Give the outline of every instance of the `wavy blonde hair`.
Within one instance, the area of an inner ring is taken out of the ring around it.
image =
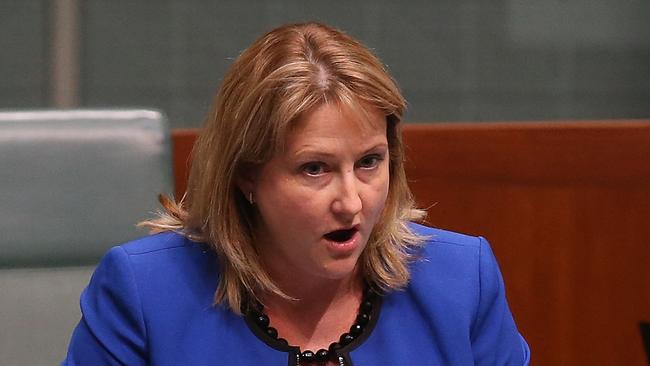
[[[259,38],[234,61],[214,99],[208,118],[194,147],[187,192],[178,204],[165,197],[160,198],[165,211],[157,218],[139,223],[155,232],[173,230],[193,240],[206,243],[218,254],[221,275],[215,297],[216,304],[225,302],[238,314],[245,297],[267,292],[286,297],[263,267],[254,243],[254,206],[250,206],[236,184],[236,177],[245,166],[264,164],[282,147],[287,129],[303,115],[324,103],[338,103],[358,110],[373,107],[383,112],[387,121],[387,138],[389,146],[389,192],[383,211],[359,260],[360,269],[366,281],[375,289],[384,292],[401,288],[407,284],[410,278],[408,263],[423,240],[409,228],[408,221],[422,219],[424,212],[416,209],[406,179],[403,166],[404,155],[399,124],[405,108],[405,102],[396,84],[376,57],[360,43],[340,31],[319,23],[303,23],[279,27]]]

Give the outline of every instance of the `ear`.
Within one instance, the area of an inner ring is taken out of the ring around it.
[[[237,170],[235,180],[236,185],[244,197],[248,200],[252,192],[254,196],[255,189],[257,180],[257,175],[258,168],[252,164],[242,164]]]

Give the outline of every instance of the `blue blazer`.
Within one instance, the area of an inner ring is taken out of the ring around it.
[[[175,233],[168,232],[146,237],[111,249],[102,260],[81,296],[82,318],[73,333],[66,358],[61,365],[193,365],[290,365],[296,362],[293,353],[271,347],[249,327],[243,317],[236,315],[222,305],[212,305],[218,279],[217,258],[205,245],[192,242]],[[529,361],[529,348],[517,330],[507,303],[501,273],[488,243],[483,239],[412,224],[417,233],[429,237],[421,259],[411,265],[412,279],[406,289],[385,295],[373,328],[365,336],[346,347],[348,360],[356,366],[369,365],[527,365]]]

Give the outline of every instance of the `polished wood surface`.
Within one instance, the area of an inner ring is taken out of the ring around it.
[[[178,202],[182,198],[186,190],[191,160],[191,154],[193,146],[198,134],[198,129],[172,129],[172,138],[173,164],[175,180],[175,198]]]
[[[484,236],[490,240],[504,273],[509,301],[519,328],[531,345],[534,365],[647,365],[638,328],[639,321],[650,321],[650,120],[611,121],[498,123],[409,124],[404,126],[404,138],[407,149],[406,171],[419,206],[428,208],[427,223],[433,226]],[[173,132],[178,197],[184,190],[188,153],[196,130],[182,130]]]

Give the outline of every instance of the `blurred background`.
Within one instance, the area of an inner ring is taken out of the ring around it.
[[[0,1],[0,108],[99,107],[154,107],[166,112],[172,127],[197,127],[201,124],[213,94],[232,60],[259,35],[285,22],[317,20],[339,27],[371,47],[380,57],[401,86],[410,106],[406,121],[484,121],[648,118],[650,114],[650,2],[643,0],[522,0],[502,1],[456,0],[399,2],[387,0],[330,1],[219,1],[211,0],[159,1],[41,0],[4,0]]]

